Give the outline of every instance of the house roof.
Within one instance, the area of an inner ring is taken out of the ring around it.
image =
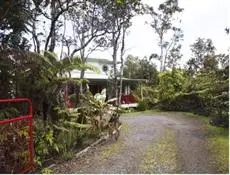
[[[130,84],[135,83],[145,83],[148,81],[145,79],[134,79],[122,78],[123,83],[132,83]],[[105,83],[110,80],[107,78],[84,78],[86,79],[90,82],[96,83],[97,82],[102,82],[100,83],[105,82]],[[119,82],[119,79],[118,80]]]
[[[86,79],[92,82],[107,82],[109,79],[109,75],[106,73],[102,71],[103,72],[98,73],[91,71],[87,71],[86,73],[85,71],[84,79]],[[89,63],[96,63],[109,64],[113,64],[113,61],[107,59],[97,58],[88,58],[87,61]],[[135,79],[125,78],[123,77],[122,79],[124,83],[132,83],[147,82],[147,80],[145,79]],[[71,72],[71,77],[77,79],[81,78],[80,77],[80,70],[75,70]]]
[[[127,78],[123,78],[121,79],[125,82],[147,82],[147,79],[133,79]]]
[[[113,61],[111,60],[99,58],[89,58],[88,57],[87,62],[93,62],[100,63],[109,64],[113,64]]]

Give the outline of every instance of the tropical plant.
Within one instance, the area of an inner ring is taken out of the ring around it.
[[[50,158],[60,156],[65,156],[62,158],[70,158],[65,155],[72,155],[73,151],[80,143],[82,139],[87,133],[91,127],[91,124],[83,124],[78,122],[80,115],[77,110],[70,111],[64,108],[57,107],[56,110],[58,114],[58,120],[54,122],[48,122],[44,127],[43,121],[39,120],[35,120],[35,144],[36,162],[40,167],[46,163]]]
[[[182,71],[177,69],[173,69],[172,71],[166,71],[159,74],[159,84],[158,88],[159,94],[159,99],[163,101],[165,100],[169,100],[169,101],[173,99],[177,93],[180,93],[183,88],[184,82],[185,82],[185,78],[183,73]]]
[[[143,99],[144,100],[140,100],[138,103],[137,110],[140,111],[144,111],[148,109],[148,103],[147,99]]]
[[[142,84],[143,85],[138,85],[134,91],[133,90],[134,96],[136,96],[139,98],[135,101],[139,101],[139,99],[144,98],[150,108],[154,107],[157,103],[158,105],[159,99],[159,93],[157,87],[158,86],[154,86]]]

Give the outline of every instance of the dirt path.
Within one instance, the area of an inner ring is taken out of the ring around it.
[[[155,114],[141,114],[132,117],[126,116],[120,117],[123,123],[121,136],[117,142],[104,144],[94,148],[83,157],[79,159],[71,160],[63,164],[59,165],[55,172],[56,173],[97,173],[104,174],[108,173],[112,174],[117,173],[216,173],[210,165],[209,167],[207,147],[205,142],[203,129],[199,121],[193,118],[185,117],[180,113],[172,113],[168,114],[160,113]]]

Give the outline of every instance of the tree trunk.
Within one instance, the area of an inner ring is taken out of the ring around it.
[[[116,32],[115,25],[115,21],[114,19],[114,23],[113,27],[114,26],[112,34],[112,38],[113,54],[112,53],[113,60],[114,80],[114,92],[113,96],[117,98],[116,103],[117,106],[118,104],[118,94],[119,96],[118,90],[119,92],[118,85],[118,81],[117,77],[118,79],[117,68],[117,56],[118,46],[118,42],[120,37],[121,31],[121,26],[118,26],[118,30]]]
[[[114,92],[113,96],[117,98],[118,96],[118,81],[117,77],[118,79],[117,68],[117,52],[118,48],[116,47],[118,47],[118,43],[116,41],[115,44],[113,47],[114,47],[113,50],[113,62],[114,76],[114,80],[113,85],[114,83],[114,89],[113,94]],[[118,103],[118,99],[116,102],[116,106]]]
[[[34,48],[35,52],[40,53],[40,42],[37,35],[36,30],[36,26],[35,21],[33,21],[32,28],[32,35],[34,44]],[[37,19],[37,12],[34,16],[35,19]]]
[[[48,51],[53,52],[56,44],[56,21],[58,20],[58,16],[56,16],[56,6],[55,4],[56,0],[52,0],[51,3],[51,23],[48,37],[47,37],[44,50],[50,50]],[[51,39],[51,43],[50,41]],[[49,44],[50,42],[50,46]]]
[[[118,104],[120,107],[121,103],[122,89],[123,84],[122,84],[123,68],[123,58],[125,50],[125,38],[126,30],[125,26],[123,26],[122,37],[121,53],[120,58],[121,62],[120,73],[120,80],[119,93]]]
[[[160,71],[161,73],[164,69],[164,64],[163,51],[163,37],[161,34],[160,39],[160,50],[161,48],[160,55],[160,63],[161,61],[160,67]]]
[[[84,47],[80,50],[80,54],[83,65],[84,64],[86,63],[85,52],[85,47]],[[85,34],[86,33],[82,32],[81,39],[81,46],[84,46],[85,44]],[[82,69],[80,75],[80,76],[81,81],[84,77],[85,71],[86,70]],[[84,86],[81,82],[80,89],[80,94],[83,94],[83,87],[84,89],[83,85]],[[83,29],[85,26],[85,16],[83,16]],[[84,6],[86,6],[86,0],[84,0],[83,3]]]
[[[51,29],[50,42],[49,51],[52,52],[53,52],[56,44],[56,27],[54,23],[54,26],[52,30]],[[51,3],[51,17],[53,21],[55,17],[55,12],[56,11],[55,7],[56,9],[55,5],[55,1],[53,0]]]
[[[84,89],[86,88],[86,85],[81,83],[80,86],[80,93],[83,94],[84,93],[83,90]],[[82,80],[84,78],[85,70],[81,70],[80,75],[80,79]]]
[[[65,33],[66,33],[66,18],[64,14],[64,31],[63,30],[62,43],[61,43],[61,53],[60,53],[60,60],[63,58],[63,47],[65,46],[63,44],[64,44]],[[69,54],[69,50],[68,50],[68,54]],[[69,48],[68,48],[69,49]]]

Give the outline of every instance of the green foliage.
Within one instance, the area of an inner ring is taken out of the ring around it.
[[[154,107],[159,101],[159,94],[157,89],[156,86],[146,85],[138,85],[134,91],[133,92],[134,94],[132,95],[137,96],[137,101],[139,101],[141,97],[142,95],[143,97],[147,102],[149,107]]]
[[[74,150],[82,144],[83,140],[89,137],[98,137],[105,128],[106,124],[104,117],[105,112],[108,111],[108,105],[104,102],[96,100],[91,94],[87,94],[82,96],[82,100],[80,106],[82,107],[71,110],[61,107],[55,107],[53,113],[53,114],[57,116],[56,120],[51,122],[48,120],[45,124],[42,120],[36,119],[35,122],[35,128],[34,132],[35,138],[35,142],[36,164],[41,168],[48,163],[47,161],[52,158],[59,156],[64,159],[68,159],[72,157]]]
[[[208,62],[213,64],[212,65],[211,67],[215,67],[216,65],[215,59],[212,59],[212,58],[215,53],[215,47],[211,39],[199,38],[198,38],[195,43],[191,45],[191,49],[193,56],[189,60],[187,63],[188,68],[187,68],[189,75],[193,76],[199,72],[201,68],[208,67],[210,67],[211,64],[207,64]],[[203,65],[206,64],[206,66]],[[207,66],[208,65],[210,66]]]
[[[45,168],[43,169],[42,169],[41,173],[44,174],[52,174],[53,171],[49,168]]]
[[[20,171],[22,169],[27,167],[29,163],[29,158],[28,160],[29,154],[28,146],[29,138],[29,129],[27,121],[19,121],[21,122],[16,122],[1,124],[0,131],[0,145],[1,165],[1,173],[16,173]]]
[[[148,80],[149,84],[153,85],[157,84],[158,80],[158,72],[155,65],[149,61],[145,58],[141,60],[140,58],[129,55],[126,60],[124,64],[123,76],[127,78],[140,79],[144,79]]]
[[[80,112],[79,114],[77,110],[70,111],[64,108],[56,107],[55,110],[58,116],[58,120],[54,122],[48,122],[44,124],[42,120],[35,120],[35,144],[36,162],[41,168],[49,157],[55,157],[58,155],[64,157],[62,158],[67,158],[71,157],[72,153],[71,153],[74,148],[79,145],[84,137],[89,133],[89,129],[93,126],[88,123],[85,124],[79,123]]]
[[[0,120],[10,118],[8,117],[12,118],[14,116],[18,116],[20,114],[18,110],[16,108],[8,107],[6,108],[0,109]]]
[[[192,112],[198,114],[204,115],[210,117],[210,124],[217,125],[227,127],[229,122],[229,111],[228,113],[229,105],[229,66],[227,65],[229,57],[222,55],[211,55],[206,53],[211,53],[214,49],[209,39],[206,44],[210,42],[210,46],[206,46],[209,48],[198,47],[199,44],[196,46],[198,50],[194,51],[198,56],[200,54],[201,59],[197,68],[195,76],[191,76],[189,68],[186,70],[174,69],[162,72],[158,76],[159,82],[156,86],[146,85],[142,86],[142,88],[139,86],[132,92],[139,97],[143,96],[149,107],[152,108],[158,107],[163,110],[182,111]],[[145,102],[140,101],[140,106],[144,106]],[[197,52],[200,48],[202,53]]]
[[[159,89],[164,94],[161,94],[160,103],[160,108],[166,110],[187,111],[211,117],[211,124],[223,126],[228,126],[229,116],[228,107],[229,109],[229,82],[228,67],[222,68],[208,69],[208,67],[204,65],[204,66],[200,68],[200,72],[195,76],[197,77],[184,76],[184,78],[178,78],[181,76],[177,76],[177,79],[173,78],[163,77],[164,81],[162,81],[162,76],[160,79],[159,87],[164,87]],[[176,85],[172,80],[177,81]]]
[[[160,102],[159,106],[162,110],[171,111],[178,111],[193,112],[199,114],[204,114],[205,112],[205,106],[204,102],[199,96],[197,93],[179,93],[173,98],[175,99],[169,100],[164,100]]]
[[[165,100],[169,100],[169,101],[175,98],[175,95],[180,92],[183,88],[183,85],[185,81],[185,77],[183,72],[179,70],[175,69],[171,70],[173,71],[168,71],[162,72],[159,76],[159,84],[158,88],[159,94],[159,99],[163,101]]]
[[[29,42],[26,37],[22,37],[23,33],[27,33],[28,31],[28,27],[27,25],[32,21],[32,17],[31,2],[28,0],[11,0],[7,1],[1,1],[0,4],[0,47],[8,48],[6,47],[16,48],[24,50],[28,50],[30,46],[28,43]]]
[[[0,51],[1,67],[1,78],[0,82],[5,85],[1,89],[0,95],[4,98],[21,97],[27,97],[32,99],[35,119],[34,127],[35,145],[35,161],[39,168],[41,168],[50,162],[49,160],[58,156],[62,156],[64,158],[70,158],[74,149],[82,144],[83,139],[90,135],[94,134],[96,136],[100,133],[100,129],[98,115],[104,112],[99,110],[104,107],[104,104],[95,101],[94,97],[85,99],[91,102],[86,106],[87,110],[77,109],[70,111],[65,108],[64,99],[62,91],[67,84],[80,85],[81,81],[74,80],[68,77],[69,72],[75,69],[88,69],[95,70],[93,66],[83,64],[78,57],[66,58],[59,60],[56,54],[46,51],[42,54],[38,54],[30,52],[24,52],[13,49]],[[1,117],[5,118],[12,115],[18,115],[17,111],[3,107],[4,111],[0,109]],[[22,109],[19,110],[21,113]]]
[[[149,24],[154,31],[155,34],[157,34],[158,40],[158,45],[160,48],[160,54],[154,53],[150,56],[151,60],[152,58],[156,59],[160,61],[160,71],[165,71],[167,67],[171,68],[175,68],[176,66],[177,61],[181,58],[182,55],[180,54],[181,46],[180,41],[181,41],[183,37],[183,33],[181,29],[175,26],[174,22],[179,19],[174,17],[179,13],[183,11],[183,9],[179,7],[179,5],[178,0],[166,0],[166,1],[160,4],[157,9],[154,8],[150,6],[147,6],[147,13],[151,15],[152,20]],[[170,36],[170,40],[166,40],[164,39],[169,37],[168,33],[172,33],[172,36]],[[167,34],[167,37],[164,36]]]
[[[137,110],[140,111],[144,111],[148,109],[148,100],[146,99],[142,99],[144,100],[140,100],[138,103]]]
[[[202,122],[205,129],[205,137],[208,144],[207,145],[208,151],[211,153],[207,160],[210,164],[213,168],[214,166],[216,170],[216,173],[224,174],[229,172],[229,128],[225,128],[216,126],[211,126],[208,118],[204,116],[191,114],[192,113],[186,113],[187,116],[191,117],[195,117],[195,118],[199,117]]]
[[[77,69],[80,70],[83,68],[86,69],[93,69],[93,66],[91,66],[81,63],[80,58],[76,57],[71,58],[66,58],[59,60],[56,54],[45,51],[44,53],[40,54],[29,52],[24,52],[13,49],[6,50],[0,51],[1,69],[2,73],[0,75],[0,83],[5,85],[1,88],[0,94],[2,98],[22,97],[26,97],[31,98],[33,103],[34,107],[35,114],[42,115],[40,114],[46,112],[46,117],[53,112],[55,106],[64,106],[63,91],[64,87],[69,83],[71,83],[75,85],[79,83],[78,80],[71,79],[69,75],[71,70]],[[56,115],[50,115],[52,119],[55,119]],[[45,105],[48,111],[44,111],[44,107]]]

